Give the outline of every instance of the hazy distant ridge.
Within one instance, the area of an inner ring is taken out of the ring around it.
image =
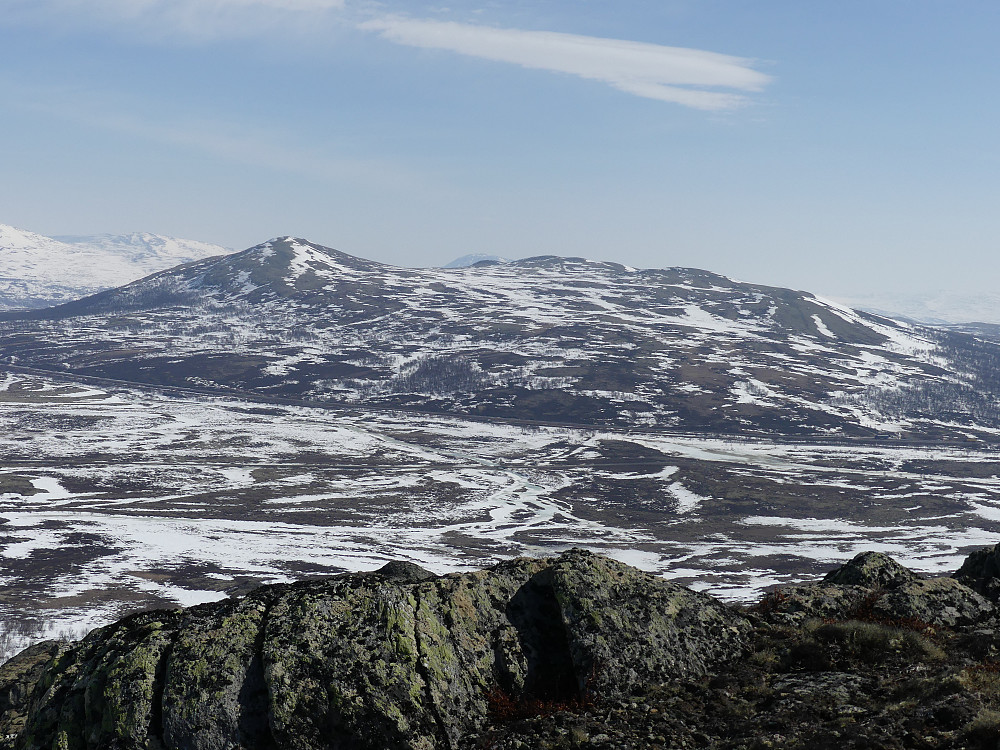
[[[156,272],[184,263],[230,252],[219,245],[146,233],[118,235],[70,236],[54,238],[0,224],[0,310],[35,309],[59,304],[137,280]]]

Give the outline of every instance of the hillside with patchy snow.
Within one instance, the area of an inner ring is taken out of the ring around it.
[[[47,312],[7,317],[0,355],[20,364],[121,380],[223,390],[240,389],[268,396],[376,407],[404,407],[448,413],[590,425],[646,426],[707,432],[861,436],[904,435],[925,438],[990,438],[1000,426],[995,383],[1000,348],[967,335],[942,332],[867,315],[802,292],[742,283],[694,268],[634,269],[616,264],[550,256],[452,269],[403,269],[357,258],[297,238],[279,238],[242,252],[185,265]]]
[[[107,289],[120,286],[173,266],[230,252],[225,248],[207,243],[166,237],[145,233],[51,238],[0,224],[0,310],[35,309],[60,304]]]

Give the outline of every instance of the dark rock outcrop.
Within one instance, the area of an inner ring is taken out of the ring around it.
[[[873,611],[889,620],[908,620],[951,627],[978,623],[994,614],[996,608],[981,595],[951,578],[937,578],[928,580],[915,580],[890,589],[874,602]]]
[[[971,555],[964,578],[922,578],[884,555],[865,552],[815,583],[777,590],[749,609],[726,604],[593,554],[575,550],[551,559],[516,559],[479,572],[438,576],[411,564],[393,562],[379,571],[256,589],[244,597],[182,610],[138,613],[72,644],[37,644],[0,667],[0,748],[90,750],[109,748],[244,749],[399,748],[465,750],[699,748],[746,750],[765,748],[934,748],[955,750],[996,746],[1000,738],[1000,623],[996,606],[962,581],[992,583],[984,552]]]
[[[71,646],[42,645],[0,667],[0,688],[11,688],[5,720],[18,748],[178,748],[452,748],[489,719],[492,700],[571,702],[595,693],[610,698],[626,694],[635,685],[703,675],[743,652],[751,629],[747,616],[703,595],[591,553],[572,551],[551,559],[517,559],[480,572],[437,577],[415,566],[394,563],[377,572],[257,589],[245,597],[182,610],[145,612],[100,629]]]
[[[960,568],[954,575],[957,580],[980,593],[994,603],[1000,602],[1000,543],[998,545],[978,550],[969,555]]]
[[[32,645],[0,667],[0,741],[9,740],[19,734],[23,728],[26,717],[25,709],[32,694],[36,689],[48,665],[66,649],[65,645],[49,641]]]
[[[860,586],[868,588],[889,588],[916,580],[920,577],[883,553],[868,551],[858,554],[847,563],[826,575],[822,581],[829,584]]]
[[[777,589],[748,610],[754,624],[747,656],[720,665],[707,679],[678,678],[661,684],[635,684],[631,696],[613,698],[582,709],[530,715],[513,722],[495,722],[488,731],[469,736],[459,746],[459,750],[487,747],[497,750],[584,748],[599,750],[654,750],[670,748],[848,750],[935,748],[942,750],[996,749],[1000,740],[1000,624],[995,607],[977,592],[951,578],[922,578],[880,553],[864,553],[813,584]]]
[[[809,618],[842,619],[862,618],[901,621],[907,620],[939,626],[970,625],[995,614],[996,607],[978,592],[952,578],[923,579],[882,553],[865,552],[828,574],[817,584],[795,586],[781,589],[771,597],[769,606],[786,616],[791,622],[799,623]]]

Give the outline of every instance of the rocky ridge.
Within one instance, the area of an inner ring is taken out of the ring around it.
[[[475,573],[436,576],[412,564],[392,563],[376,572],[259,588],[244,597],[192,608],[138,613],[72,644],[39,643],[0,667],[0,733],[5,747],[28,748],[679,748],[995,748],[1000,740],[1000,620],[994,575],[1000,545],[972,555],[955,577],[925,579],[879,553],[863,553],[814,584],[776,590],[752,607],[730,606],[595,554],[575,550],[550,559],[515,559]]]

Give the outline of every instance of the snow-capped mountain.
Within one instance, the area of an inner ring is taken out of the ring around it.
[[[194,240],[182,239],[142,232],[134,232],[120,235],[109,234],[56,236],[55,240],[78,247],[102,251],[112,255],[126,257],[136,266],[146,271],[145,275],[176,265],[209,257],[232,253],[231,249],[214,244]]]
[[[379,407],[398,407],[590,425],[611,424],[732,433],[847,435],[989,436],[1000,430],[999,347],[963,334],[939,331],[867,315],[803,292],[742,283],[701,270],[679,268],[639,270],[612,263],[548,256],[455,269],[402,269],[358,258],[287,236],[234,254],[191,263],[55,309],[6,317],[0,354],[19,363],[116,379],[216,389],[244,389],[267,395]]]
[[[467,254],[455,259],[444,266],[444,268],[465,268],[482,262],[505,263],[510,262],[510,259],[501,256],[486,254]]]
[[[121,235],[78,236],[51,238],[0,224],[0,310],[41,308],[59,304],[127,283],[164,269],[188,262],[231,252],[217,245],[144,233]]]

